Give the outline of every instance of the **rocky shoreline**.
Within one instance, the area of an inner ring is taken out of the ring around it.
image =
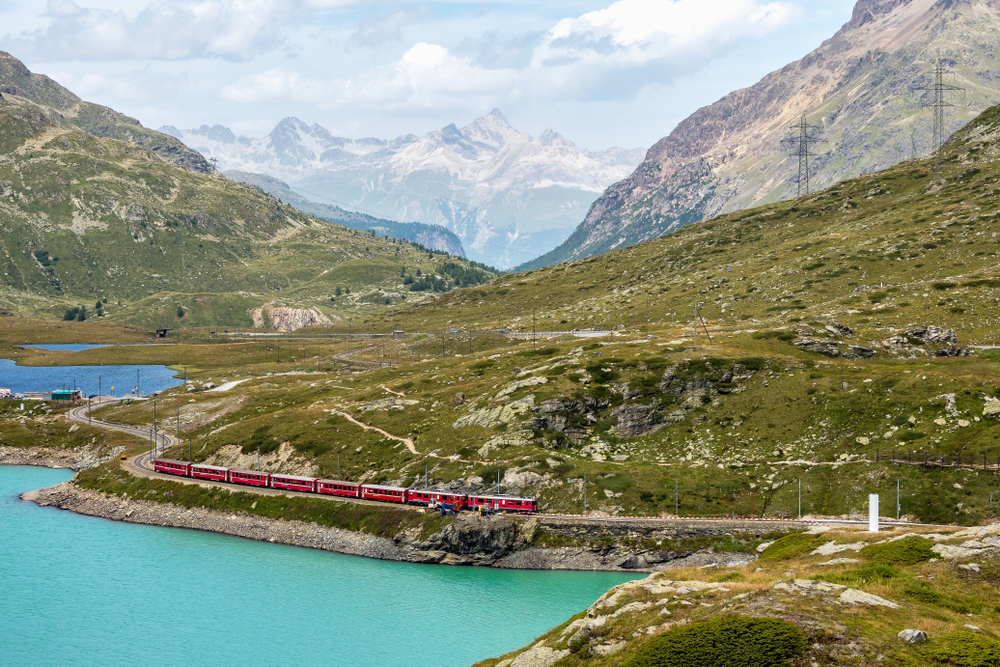
[[[109,450],[90,448],[70,449],[35,447],[28,448],[22,447],[13,447],[0,445],[0,465],[15,465],[34,466],[61,469],[67,468],[77,471],[88,469],[118,456],[124,451],[124,447],[116,447]]]
[[[391,539],[295,520],[273,519],[240,512],[232,513],[131,499],[81,488],[69,481],[54,486],[21,494],[24,500],[81,514],[131,523],[200,530],[271,543],[310,548],[382,560],[435,564],[484,566],[513,569],[648,572],[674,567],[723,565],[752,560],[745,554],[713,553],[709,551],[680,554],[670,560],[654,564],[637,559],[637,550],[618,546],[602,548],[572,547],[533,547],[529,539],[537,524],[535,519],[524,520],[507,517],[496,517],[481,520],[472,516],[460,518],[424,540],[418,540],[418,528]]]

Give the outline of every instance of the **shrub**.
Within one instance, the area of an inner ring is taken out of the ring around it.
[[[795,339],[797,337],[794,333],[786,331],[768,331],[764,332],[756,332],[752,334],[752,338],[760,340],[776,339],[781,341],[788,342]]]
[[[770,560],[786,560],[804,555],[818,547],[821,541],[821,537],[817,535],[808,535],[800,533],[795,533],[778,539],[764,550],[759,560],[765,561]]]
[[[737,360],[737,362],[749,371],[759,371],[765,369],[767,364],[765,359],[758,357],[745,357]]]
[[[921,439],[925,437],[925,433],[917,431],[909,430],[903,432],[899,435],[898,439],[902,441],[912,441]]]
[[[933,289],[942,291],[947,290],[953,288],[957,286],[957,284],[953,282],[941,281],[943,282],[936,282],[932,284]]]
[[[926,561],[937,556],[931,549],[933,542],[923,537],[912,536],[900,540],[870,545],[861,549],[860,554],[871,563],[911,565]]]
[[[807,645],[805,635],[794,625],[782,619],[729,616],[677,628],[667,632],[644,645],[630,658],[622,664],[627,667],[784,667],[793,658],[803,653]]]
[[[1000,641],[983,635],[967,631],[961,631],[943,637],[921,651],[922,656],[930,665],[946,665],[956,667],[994,667],[1000,663]]]
[[[875,304],[882,302],[888,295],[888,292],[879,291],[868,294],[868,302]]]

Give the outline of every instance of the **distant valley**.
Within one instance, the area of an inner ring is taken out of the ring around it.
[[[626,177],[642,161],[645,150],[613,148],[598,153],[582,149],[550,129],[537,138],[513,128],[497,109],[461,128],[452,125],[424,135],[405,135],[392,140],[343,138],[294,118],[285,118],[265,138],[238,137],[223,125],[184,130],[169,126],[159,128],[207,157],[216,158],[218,169],[267,174],[286,182],[301,195],[320,204],[333,204],[389,220],[435,224],[450,230],[460,239],[468,258],[500,268],[511,268],[556,247],[568,237],[607,186]]]

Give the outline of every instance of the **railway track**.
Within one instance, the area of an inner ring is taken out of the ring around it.
[[[726,525],[739,526],[747,529],[758,526],[795,524],[806,527],[823,526],[863,527],[868,525],[867,521],[844,519],[799,519],[756,517],[693,517],[679,516],[657,517],[627,516],[629,517],[539,513],[533,516],[545,523],[585,525],[632,525],[637,527],[654,528],[682,524]],[[155,452],[148,451],[128,459],[127,466],[132,473],[142,477],[162,479],[213,488],[234,489],[260,495],[282,495],[331,500],[384,507],[385,503],[358,498],[332,497],[284,489],[276,489],[218,483],[213,481],[179,477],[156,472],[150,463]],[[153,438],[151,429],[97,420],[90,418],[90,406],[83,405],[71,409],[67,414],[67,418],[76,422],[133,435],[148,440]],[[929,524],[882,520],[880,526],[886,528],[961,528],[953,525]],[[171,434],[159,432],[155,434],[157,442],[157,451],[179,444],[179,440]],[[127,398],[102,398],[93,408],[127,400]],[[417,511],[423,509],[410,505],[399,506]]]

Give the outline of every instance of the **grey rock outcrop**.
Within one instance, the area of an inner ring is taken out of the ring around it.
[[[914,629],[905,629],[900,631],[897,636],[905,642],[911,644],[921,644],[926,642],[928,638],[925,631]]]
[[[792,344],[811,352],[822,354],[827,356],[836,357],[841,354],[836,344],[825,340],[810,338],[798,338],[792,341]]]

